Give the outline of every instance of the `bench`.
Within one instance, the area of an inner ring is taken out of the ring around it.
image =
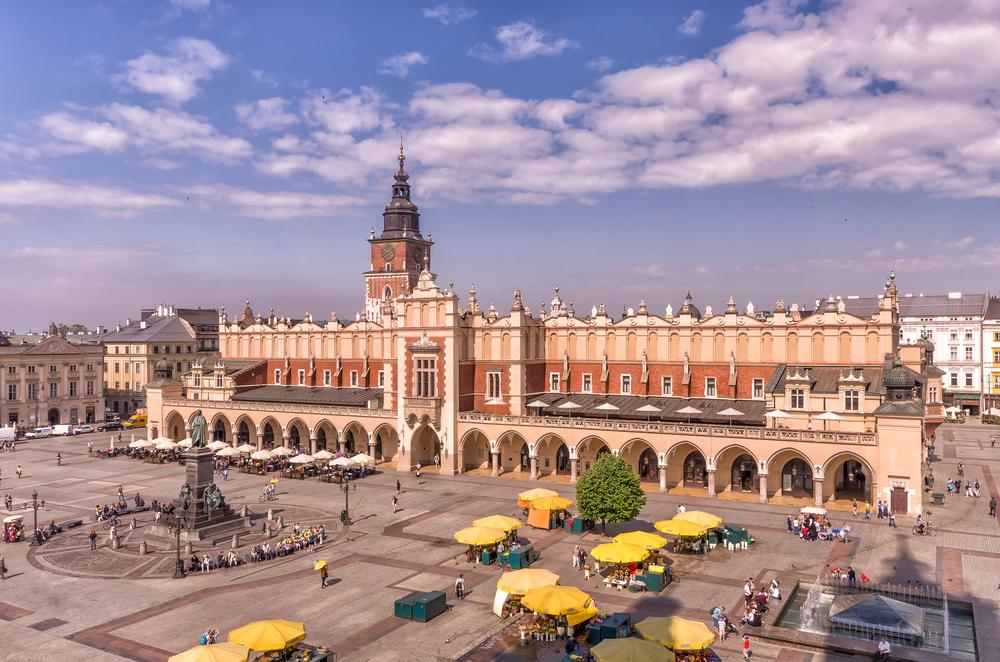
[[[71,520],[67,520],[57,524],[60,529],[64,530],[80,526],[84,523],[82,519],[73,519]]]
[[[935,492],[931,494],[934,505],[940,506],[944,505],[944,493],[939,492]]]

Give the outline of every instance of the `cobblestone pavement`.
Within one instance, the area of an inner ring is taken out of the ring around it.
[[[322,548],[261,564],[173,580],[170,548],[139,556],[136,535],[123,536],[123,549],[90,551],[85,539],[94,505],[113,501],[119,482],[130,499],[138,490],[147,501],[174,497],[184,476],[182,467],[87,457],[86,442],[106,445],[106,434],[23,442],[15,453],[0,455],[0,494],[9,494],[30,528],[34,511],[22,508],[35,488],[45,503],[37,515],[41,524],[79,518],[87,522],[35,549],[25,543],[0,545],[10,572],[0,587],[0,627],[5,659],[36,660],[64,659],[160,661],[196,643],[199,633],[211,625],[225,631],[254,619],[276,617],[305,621],[311,642],[334,647],[341,660],[560,660],[556,644],[517,646],[515,624],[498,620],[490,611],[498,569],[469,566],[450,535],[481,515],[521,515],[513,497],[532,483],[516,479],[496,480],[486,476],[427,476],[418,486],[412,476],[391,471],[362,480],[349,497],[355,525],[343,529],[333,521],[345,498],[337,486],[311,481],[281,481],[276,511],[284,512],[285,522],[324,523],[334,534]],[[652,493],[639,522],[607,527],[610,536],[673,515],[679,503],[710,511],[749,528],[757,541],[751,550],[733,553],[719,550],[701,558],[679,557],[673,566],[681,580],[656,596],[613,591],[571,569],[570,556],[574,543],[590,547],[604,539],[599,535],[526,530],[524,534],[543,555],[538,564],[562,575],[562,583],[580,586],[592,594],[603,609],[631,611],[636,621],[648,615],[676,614],[708,622],[708,611],[718,604],[736,610],[746,576],[766,583],[774,575],[810,581],[833,566],[850,564],[880,582],[933,584],[974,602],[981,650],[998,651],[996,598],[1000,595],[1000,526],[986,512],[990,493],[999,496],[993,473],[1000,472],[1000,448],[989,447],[990,431],[974,423],[948,425],[938,431],[938,459],[932,464],[939,488],[963,461],[967,479],[980,479],[985,485],[980,499],[952,496],[928,514],[941,533],[933,538],[914,538],[904,517],[896,530],[879,521],[852,521],[855,539],[848,544],[799,541],[784,530],[784,518],[790,507]],[[450,611],[424,625],[392,617],[393,600],[412,590],[448,591]],[[255,501],[265,479],[236,473],[219,485],[234,508],[246,503],[261,518],[264,509]],[[840,659],[828,653],[794,650],[760,641],[754,643],[755,659],[797,662]],[[330,562],[332,584],[323,590],[311,566],[319,557]],[[740,659],[735,637],[713,649],[724,660]],[[458,573],[464,573],[470,596],[459,602],[450,590]],[[392,514],[391,500],[397,477],[403,482],[399,513]],[[572,486],[550,482],[551,487],[572,498]],[[14,469],[20,463],[25,476],[17,480]],[[61,452],[64,465],[56,467],[55,453]],[[149,517],[139,516],[140,532]]]

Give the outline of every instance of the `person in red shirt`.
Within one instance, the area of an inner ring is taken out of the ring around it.
[[[743,655],[746,661],[750,659],[752,652],[750,646],[750,638],[749,634],[744,634],[743,639]]]

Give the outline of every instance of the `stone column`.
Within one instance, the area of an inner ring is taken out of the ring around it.
[[[707,470],[708,476],[708,496],[712,498],[716,497],[716,484],[715,480],[716,476],[716,471],[712,469]]]
[[[285,432],[283,432],[282,437],[282,446],[287,447],[289,446],[290,442],[290,437],[289,433]]]
[[[491,476],[495,478],[499,476],[499,457],[500,453],[497,451],[493,451],[495,452],[491,452]]]
[[[375,457],[376,442],[374,440],[370,440],[368,444],[368,455],[374,459]]]
[[[759,484],[759,503],[768,503],[767,486],[767,480],[768,476],[767,472],[762,474],[758,474]]]
[[[315,454],[318,450],[318,437],[314,435],[310,435],[309,444],[309,454]]]
[[[536,455],[532,455],[530,458],[530,480],[538,480],[538,465],[537,461],[538,459]]]
[[[258,431],[256,435],[256,442],[257,450],[261,450],[263,447],[264,439],[264,435],[262,431]]]
[[[823,507],[823,480],[819,478],[814,477],[813,481],[814,499],[815,505],[819,507]]]
[[[658,467],[659,479],[659,489],[664,492],[667,491],[667,465],[661,465]]]
[[[570,484],[576,484],[578,479],[578,466],[579,460],[576,458],[570,458]]]

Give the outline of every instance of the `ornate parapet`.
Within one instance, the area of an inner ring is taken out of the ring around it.
[[[396,410],[388,409],[378,409],[359,407],[344,407],[287,403],[276,403],[249,401],[233,401],[229,400],[217,401],[178,399],[163,399],[163,407],[186,407],[223,410],[246,411],[254,411],[274,413],[310,414],[333,416],[337,415],[355,417],[380,418],[394,420],[396,416]]]
[[[441,424],[441,398],[417,397],[404,397],[403,402],[404,418],[409,421],[413,416],[417,422],[427,419],[435,428],[440,428]]]

